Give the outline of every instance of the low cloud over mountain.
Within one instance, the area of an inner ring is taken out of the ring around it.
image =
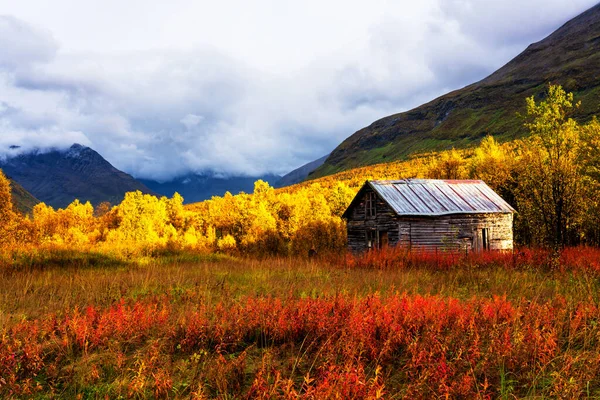
[[[99,13],[78,12],[79,19],[65,20],[69,8],[82,6],[76,2],[62,0],[33,8],[30,1],[7,3],[3,10],[11,14],[0,18],[0,152],[5,155],[10,145],[19,145],[22,153],[38,147],[67,147],[75,142],[91,146],[116,167],[137,177],[165,180],[191,172],[213,171],[219,174],[256,176],[266,173],[284,173],[329,151],[353,132],[382,116],[402,111],[487,75],[521,51],[529,43],[540,39],[568,19],[594,4],[594,0],[509,2],[492,3],[472,0],[375,3],[337,1],[288,4],[289,12],[273,12],[282,5],[273,0],[262,0],[256,3],[217,4],[191,1],[145,8],[140,2],[107,2]]]

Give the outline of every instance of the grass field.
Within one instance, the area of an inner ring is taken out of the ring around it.
[[[554,256],[546,252],[526,250],[512,254],[453,255],[439,254],[407,254],[397,250],[356,259],[306,260],[292,258],[240,259],[217,255],[173,254],[127,261],[102,255],[50,250],[26,255],[4,256],[0,276],[0,398],[32,398],[293,398],[598,398],[600,394],[600,290],[600,251],[587,248],[573,248]]]

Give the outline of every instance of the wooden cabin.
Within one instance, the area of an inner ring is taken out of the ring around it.
[[[452,251],[512,250],[513,246],[513,208],[481,180],[444,180],[409,179],[389,181],[377,180],[366,181],[343,215],[347,222],[348,246],[351,251],[360,252],[389,245],[394,246],[399,245],[414,249]]]

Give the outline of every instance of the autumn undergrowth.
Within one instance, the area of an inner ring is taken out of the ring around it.
[[[540,250],[522,249],[512,253],[459,254],[410,252],[395,248],[362,256],[307,259],[282,257],[261,259],[164,251],[128,259],[84,252],[49,252],[3,259],[0,275],[0,397],[27,398],[129,398],[425,398],[600,397],[600,298],[599,250],[573,247],[558,254]]]

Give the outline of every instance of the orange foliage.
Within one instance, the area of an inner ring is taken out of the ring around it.
[[[428,296],[394,294],[383,297],[375,294],[361,299],[342,295],[331,298],[298,298],[244,297],[238,301],[195,305],[182,313],[171,298],[163,297],[140,301],[121,301],[109,307],[65,310],[62,315],[21,322],[11,327],[0,339],[0,395],[11,397],[30,397],[37,392],[55,393],[70,378],[65,374],[73,357],[93,360],[94,355],[111,350],[118,353],[105,361],[102,370],[92,368],[87,381],[93,383],[102,374],[129,370],[130,382],[122,391],[129,396],[169,396],[174,393],[172,360],[187,359],[194,363],[202,362],[208,372],[203,379],[211,385],[206,396],[224,395],[251,398],[344,398],[373,399],[385,397],[391,388],[402,389],[403,398],[496,398],[501,395],[501,371],[511,371],[517,395],[526,395],[528,388],[539,386],[540,395],[576,398],[583,396],[591,381],[597,386],[600,369],[597,356],[596,320],[600,319],[600,308],[594,304],[571,305],[559,298],[549,304],[532,301],[514,302],[498,296],[465,300]],[[288,346],[299,346],[312,365],[302,365],[301,380],[280,365],[270,362],[266,351],[262,363],[246,365],[247,352],[256,347],[284,350]],[[542,387],[536,380],[541,373],[547,380]],[[132,353],[128,348],[144,349]]]

